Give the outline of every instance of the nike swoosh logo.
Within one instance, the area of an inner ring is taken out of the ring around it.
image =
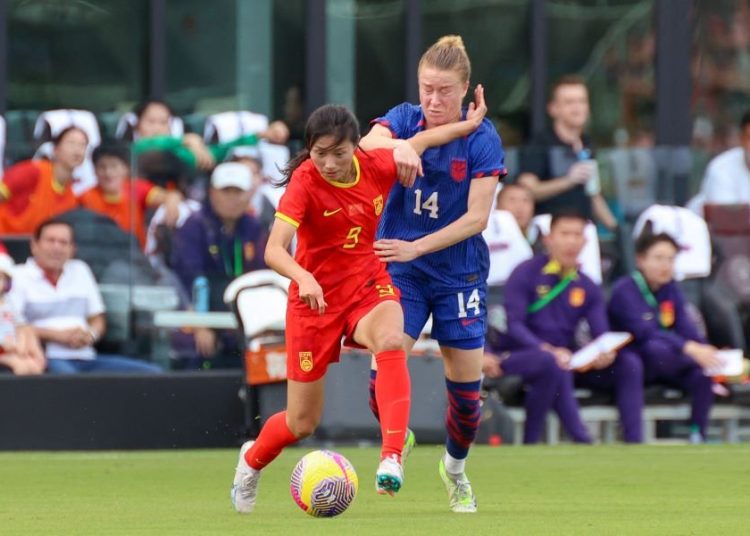
[[[461,322],[462,326],[467,327],[472,324],[479,321],[479,319],[462,319]]]
[[[323,214],[325,218],[333,215],[341,211],[343,209],[339,208],[332,211],[325,210]]]
[[[386,433],[389,434],[394,434],[404,432],[401,430],[386,430]]]

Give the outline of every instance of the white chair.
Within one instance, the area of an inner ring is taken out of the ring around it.
[[[246,135],[255,134],[263,131],[267,129],[269,124],[268,118],[264,115],[255,113],[248,111],[229,111],[210,115],[206,120],[204,131],[204,139],[206,143],[225,143],[236,139]]]
[[[712,250],[709,229],[704,219],[687,208],[657,204],[650,207],[641,214],[634,225],[633,234],[634,240],[639,237],[648,223],[655,234],[664,233],[669,234],[680,245],[680,251],[675,260],[675,279],[679,280],[706,277],[711,274],[711,262]]]
[[[487,227],[482,234],[489,248],[490,262],[488,285],[503,285],[515,267],[533,256],[532,249],[512,214],[503,210],[493,210],[490,215]]]
[[[283,177],[281,170],[285,168],[290,158],[290,151],[288,147],[283,145],[272,144],[262,139],[258,145],[262,157],[263,165],[263,174],[276,182],[280,181]]]
[[[35,159],[51,159],[53,155],[52,139],[65,129],[74,126],[79,128],[85,132],[88,138],[88,144],[84,162],[73,171],[73,189],[77,196],[96,185],[96,177],[91,157],[94,148],[101,144],[101,133],[95,115],[91,112],[86,110],[66,109],[59,109],[42,112],[35,123],[33,136],[35,140],[44,141],[39,147],[33,157]]]
[[[137,115],[133,112],[128,112],[123,114],[118,121],[115,132],[115,138],[123,140],[134,140],[134,132],[137,122]],[[170,134],[175,137],[182,137],[184,134],[184,122],[180,117],[172,116],[169,121]]]
[[[601,284],[603,280],[601,265],[600,248],[596,226],[593,222],[588,222],[584,230],[584,234],[586,239],[586,243],[578,258],[579,263],[581,267],[581,272],[585,274],[597,284]],[[549,234],[551,222],[551,215],[547,214],[543,214],[535,217],[532,221],[530,237],[533,242],[538,236],[540,232],[543,237]]]
[[[92,112],[87,110],[67,109],[59,109],[42,112],[38,118],[35,124],[33,136],[35,140],[44,141],[54,138],[62,131],[68,127],[75,126],[81,129],[87,134],[90,148],[92,149],[98,146],[101,142],[101,135],[98,123],[95,116]]]
[[[231,282],[226,289],[224,295],[224,301],[233,307],[242,330],[247,340],[251,342],[259,335],[268,331],[283,331],[285,326],[288,289],[290,280],[271,270],[258,270],[242,275]]]

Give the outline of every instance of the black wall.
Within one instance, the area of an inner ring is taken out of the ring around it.
[[[243,426],[243,407],[238,395],[243,379],[240,372],[209,372],[201,371],[148,376],[50,376],[19,378],[6,375],[0,376],[0,450],[59,450],[232,447],[239,444]]]

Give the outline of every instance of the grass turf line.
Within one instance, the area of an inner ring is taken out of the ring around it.
[[[288,449],[263,475],[256,511],[248,517],[234,513],[228,496],[237,450],[64,453],[0,453],[0,535],[55,534],[286,534],[421,534],[556,534],[737,534],[747,532],[750,513],[747,500],[750,477],[750,445],[711,445],[703,446],[572,446],[517,448],[474,447],[467,468],[478,499],[478,515],[453,514],[447,510],[447,497],[436,469],[442,449],[436,446],[419,446],[408,460],[404,489],[394,498],[379,496],[374,492],[374,474],[378,459],[377,449],[340,448],[357,469],[361,487],[350,510],[335,519],[314,519],[301,512],[289,496],[289,476],[296,461],[310,449]]]

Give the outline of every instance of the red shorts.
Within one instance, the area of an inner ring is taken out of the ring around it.
[[[386,272],[381,278],[362,288],[359,293],[351,297],[349,306],[338,311],[320,315],[308,309],[303,312],[296,306],[289,305],[287,309],[286,324],[287,378],[295,381],[310,382],[320,379],[325,373],[329,364],[338,362],[343,338],[346,346],[361,348],[353,339],[354,332],[359,321],[379,304],[385,301],[394,301],[399,302],[400,294],[398,290],[392,283]]]

